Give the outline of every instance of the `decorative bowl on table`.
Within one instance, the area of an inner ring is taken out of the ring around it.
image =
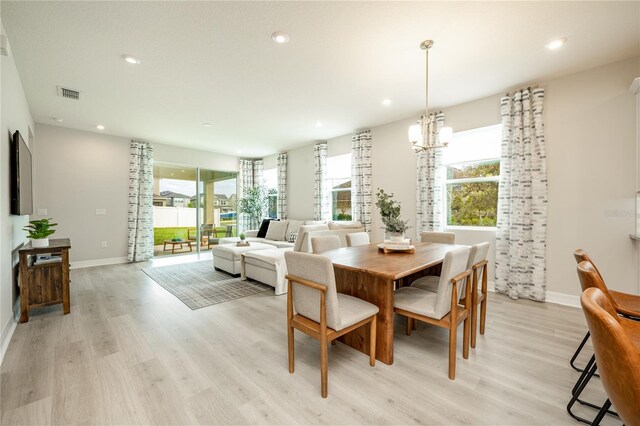
[[[406,238],[401,241],[384,240],[384,242],[377,245],[379,250],[383,250],[385,253],[392,252],[398,252],[415,253],[415,246],[411,244],[411,239]]]

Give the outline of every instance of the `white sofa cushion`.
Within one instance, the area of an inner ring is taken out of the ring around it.
[[[311,237],[319,237],[331,235],[335,235],[339,237],[341,247],[347,247],[346,236],[347,234],[359,232],[364,232],[364,227],[356,228],[339,229],[331,230],[328,229],[328,225],[314,225],[310,226],[302,226],[295,243],[294,251],[301,252],[305,252],[309,253],[312,252],[311,243]]]
[[[286,234],[289,223],[286,219],[282,221],[271,221],[268,228],[267,233],[265,238],[270,240],[277,241],[285,241],[286,237]]]
[[[294,242],[295,242],[295,237],[291,238],[293,234],[297,235],[301,226],[304,224],[304,220],[302,220],[288,219],[289,223],[289,225],[287,229],[287,233],[286,237],[287,241]]]
[[[358,221],[350,221],[348,222],[329,222],[328,226],[330,230],[345,229],[350,229],[361,228],[362,224]]]
[[[307,233],[314,231],[329,231],[328,225],[324,224],[318,224],[316,225],[305,225],[300,227],[297,237],[295,241],[294,251],[305,251],[301,249],[303,242],[307,240]],[[305,252],[310,252],[310,249]],[[310,247],[310,241],[309,243],[309,249]]]

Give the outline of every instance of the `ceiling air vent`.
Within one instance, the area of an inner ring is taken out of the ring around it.
[[[80,91],[60,86],[58,86],[57,89],[58,93],[58,97],[59,96],[66,98],[75,100],[79,100],[80,98]]]

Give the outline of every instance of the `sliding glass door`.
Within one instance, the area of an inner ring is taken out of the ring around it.
[[[237,236],[236,219],[237,173],[209,170],[179,165],[156,163],[154,167],[154,256],[194,253],[209,250],[223,237]]]
[[[237,187],[237,173],[200,169],[199,172],[199,186],[201,214],[199,218],[200,229],[202,234],[202,238],[206,243],[208,249],[213,245],[218,243],[220,238],[236,236],[237,231],[236,222],[237,216],[236,209]]]

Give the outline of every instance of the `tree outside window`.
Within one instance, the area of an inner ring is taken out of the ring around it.
[[[500,160],[486,162],[470,163],[453,166],[447,166],[447,181],[446,185],[447,203],[447,225],[454,226],[482,226],[495,227],[497,219],[498,185],[498,180],[500,172]]]
[[[277,183],[277,168],[270,169],[264,170],[263,175],[266,189],[267,187],[268,204],[268,208],[267,213],[268,217],[273,218],[277,218],[277,202],[278,198]]]
[[[501,125],[497,125],[455,133],[451,144],[443,151],[444,177],[444,210],[446,217],[446,226],[452,226],[496,227],[497,222],[498,191],[500,172],[500,157]]]
[[[327,160],[327,176],[329,188],[331,189],[331,213],[333,221],[348,221],[352,220],[351,200],[351,153],[347,154],[330,157]]]

